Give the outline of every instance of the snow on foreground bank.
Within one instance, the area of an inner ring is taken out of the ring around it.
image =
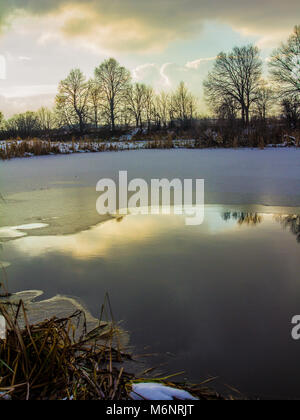
[[[198,398],[193,397],[189,392],[175,388],[167,386],[157,383],[150,383],[143,382],[145,383],[137,383],[132,385],[132,391],[130,395],[133,400],[158,400],[162,401],[173,400],[198,400]]]
[[[4,340],[6,337],[6,323],[5,319],[1,314],[0,317],[0,339]]]

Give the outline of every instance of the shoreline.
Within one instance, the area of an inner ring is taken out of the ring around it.
[[[200,143],[199,140],[191,139],[182,139],[172,140],[168,139],[152,140],[139,140],[123,141],[119,140],[103,141],[74,141],[70,142],[60,141],[49,141],[37,139],[32,139],[28,140],[8,140],[0,141],[0,159],[4,161],[19,158],[27,158],[41,156],[50,156],[92,153],[117,152],[124,151],[149,150],[177,150],[181,149],[188,150],[231,150],[248,149],[252,150],[287,149],[299,149],[299,146],[293,145],[288,145],[287,143],[273,144],[255,147],[246,146],[226,147],[221,145],[211,146],[207,146]]]

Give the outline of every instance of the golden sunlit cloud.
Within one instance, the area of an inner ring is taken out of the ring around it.
[[[5,25],[17,15],[24,14],[36,16],[55,16],[59,19],[60,33],[65,37],[79,40],[106,50],[117,51],[158,51],[167,46],[170,42],[190,37],[201,32],[202,24],[208,21],[213,21],[229,25],[238,31],[259,36],[263,39],[270,30],[273,34],[288,34],[296,23],[295,18],[300,15],[300,2],[296,0],[288,0],[284,3],[280,0],[270,0],[263,2],[256,0],[249,1],[233,0],[202,0],[185,0],[184,4],[181,0],[155,0],[151,2],[144,0],[84,0],[24,0],[0,0],[1,15],[0,20],[1,27],[5,31]]]
[[[12,242],[12,246],[20,252],[35,258],[48,252],[56,252],[76,258],[84,260],[99,257],[105,258],[116,253],[116,247],[121,246],[127,249],[131,247],[140,247],[149,241],[155,241],[159,242],[161,238],[175,230],[182,229],[185,227],[185,223],[184,216],[174,215],[137,215],[135,216],[131,215],[120,219],[112,219],[96,226],[90,229],[76,234],[63,236],[22,236],[16,228],[9,228],[3,229],[3,233],[12,232],[13,237],[22,237]],[[233,219],[225,223],[217,210],[208,207],[209,211],[206,212],[205,221],[199,228],[199,235],[213,235],[223,233],[237,233],[242,227]]]

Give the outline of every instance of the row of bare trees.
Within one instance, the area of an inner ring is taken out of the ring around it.
[[[292,123],[299,121],[300,107],[300,26],[296,26],[293,33],[287,41],[274,51],[268,63],[270,72],[270,83],[263,79],[263,65],[258,48],[252,45],[234,48],[230,53],[220,53],[215,60],[214,66],[204,83],[205,96],[214,114],[221,118],[228,119],[235,119],[239,115],[245,125],[249,124],[251,114],[265,120],[268,113],[272,112],[274,103],[279,103],[286,118]]]
[[[43,107],[38,111],[19,114],[2,123],[2,129],[12,136],[26,136],[37,135],[41,132],[49,133],[54,130],[61,130],[71,132],[78,132],[82,135],[92,129],[100,129],[107,126],[114,133],[119,126],[127,128],[134,127],[150,130],[153,125],[159,128],[166,128],[173,122],[184,128],[191,125],[192,120],[197,117],[197,100],[182,81],[175,91],[168,93],[164,92],[156,93],[152,87],[139,83],[132,83],[130,72],[119,64],[114,58],[105,61],[95,69],[94,77],[88,81],[80,69],[73,69],[65,79],[60,82],[53,111]]]
[[[130,72],[119,64],[115,59],[108,59],[96,68],[93,80],[87,80],[79,69],[72,70],[66,79],[60,82],[56,103],[56,112],[60,121],[59,125],[71,127],[78,126],[81,134],[89,124],[96,128],[100,126],[109,126],[114,132],[117,125],[128,126],[134,125],[138,128],[149,127],[153,124],[163,127],[173,120],[178,120],[184,124],[196,117],[197,105],[197,100],[188,90],[184,83],[180,83],[176,91],[170,94],[164,92],[156,94],[153,88],[139,83],[132,84]]]
[[[54,129],[69,129],[83,134],[90,128],[99,129],[108,126],[113,133],[119,126],[143,128],[149,130],[153,126],[160,128],[175,126],[187,129],[198,116],[198,100],[187,88],[182,81],[175,91],[156,93],[152,87],[139,83],[132,83],[130,72],[113,58],[105,61],[95,69],[94,77],[88,81],[80,69],[73,69],[66,78],[60,82],[54,110],[42,109],[35,113],[29,112],[15,116],[7,121],[1,119],[4,130],[14,135],[28,136],[35,132],[49,132]],[[251,119],[265,120],[269,116],[275,113],[283,115],[289,125],[296,127],[300,120],[300,26],[296,26],[288,41],[274,51],[268,62],[270,77],[268,81],[263,78],[264,68],[259,49],[252,45],[236,47],[229,53],[221,52],[216,58],[213,68],[204,82],[204,90],[205,98],[215,117],[227,121],[242,121],[243,126],[248,126]]]

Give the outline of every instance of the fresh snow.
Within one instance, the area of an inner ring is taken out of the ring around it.
[[[159,400],[163,401],[170,400],[199,400],[194,397],[189,393],[185,391],[176,388],[170,387],[157,383],[152,383],[137,383],[132,385],[132,391],[130,395],[133,400]]]
[[[137,150],[141,150],[149,148],[153,145],[158,144],[156,140],[150,140],[132,141],[134,133],[129,135],[123,136],[118,140],[93,142],[89,141],[63,142],[57,142],[39,141],[44,149],[51,155],[58,154],[89,153],[112,151]],[[196,145],[194,139],[187,140],[180,139],[172,141],[175,149],[188,148],[186,147],[192,148]],[[14,145],[21,146],[24,141],[21,140],[15,141],[6,140],[8,141],[0,141],[0,150],[5,151],[9,149],[9,147]],[[28,148],[33,147],[37,140],[25,140]],[[34,156],[34,153],[26,152],[23,157],[30,157]],[[163,140],[158,142],[159,143],[163,144]]]
[[[47,151],[48,155],[63,154],[86,153],[91,153],[113,151],[136,150],[141,150],[155,148],[159,148],[160,144],[163,146],[164,140],[141,140],[137,141],[133,140],[134,136],[137,134],[138,130],[134,130],[131,134],[121,136],[119,139],[112,138],[110,141],[75,141],[71,142],[36,140],[5,140],[0,141],[0,151],[6,151],[12,146],[21,146],[25,141],[27,145],[27,149],[33,148],[31,152],[24,153],[24,157],[34,157],[34,145],[38,142],[41,146],[42,150]],[[194,149],[196,144],[196,139],[177,139],[172,141],[174,149]],[[265,147],[268,148],[296,148],[296,139],[291,136],[285,136],[285,141],[280,144],[270,144]],[[210,134],[216,139],[217,133]]]
[[[6,323],[5,319],[1,314],[0,317],[0,339],[4,340],[6,337]]]

